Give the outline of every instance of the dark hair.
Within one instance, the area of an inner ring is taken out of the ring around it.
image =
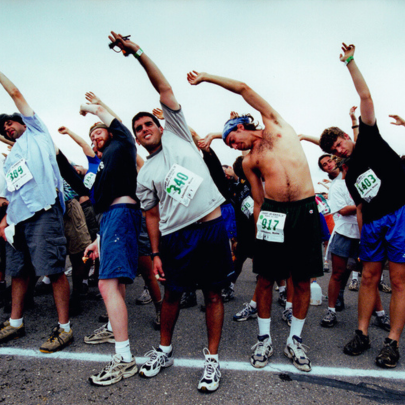
[[[325,129],[322,134],[320,140],[320,146],[322,150],[328,153],[331,153],[332,151],[333,144],[336,142],[337,138],[344,138],[345,132],[340,129],[341,128],[335,127],[328,127],[330,128]]]
[[[23,120],[21,114],[17,113],[14,113],[10,115],[6,114],[0,114],[0,134],[4,136],[7,139],[15,143],[15,139],[8,137],[4,129],[4,126],[5,122],[9,120],[20,123],[20,124],[25,126],[26,125]]]
[[[143,117],[150,117],[157,126],[159,129],[161,126],[161,125],[158,119],[152,114],[148,112],[139,112],[133,117],[132,122],[132,129],[134,133],[134,134],[136,138],[135,127],[134,129],[135,122],[139,119]]]
[[[236,175],[237,176],[242,179],[247,180],[243,170],[242,161],[243,163],[244,156],[238,156],[233,164],[233,169]]]
[[[250,122],[248,123],[243,123],[244,129],[249,130],[259,130],[262,128],[259,128],[259,123],[254,123],[254,119],[252,115],[251,117],[251,114],[244,114],[237,117],[244,117],[248,118]],[[227,122],[235,118],[231,118],[231,119],[227,120],[225,124],[225,126]]]

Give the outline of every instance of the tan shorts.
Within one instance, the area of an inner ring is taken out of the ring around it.
[[[87,226],[85,217],[82,209],[79,202],[75,199],[73,199],[65,203],[66,207],[66,211],[64,215],[64,222],[65,236],[67,240],[67,253],[71,255],[79,253],[84,251],[86,247],[92,243],[89,232]]]

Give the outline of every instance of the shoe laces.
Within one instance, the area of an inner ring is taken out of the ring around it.
[[[110,362],[104,367],[103,371],[106,372],[110,371],[111,370],[123,360],[122,356],[118,354],[115,354]]]
[[[302,341],[299,337],[299,341],[295,335],[293,338],[293,342],[295,342],[294,347],[295,345],[294,350],[297,356],[298,357],[303,358],[301,357],[307,358],[306,353],[310,348],[310,347],[302,343]]]
[[[243,316],[248,315],[250,313],[251,309],[250,304],[248,303],[243,303],[244,307],[238,314],[238,315]]]
[[[219,368],[219,364],[217,361],[210,357],[208,357],[210,354],[209,350],[205,348],[203,352],[205,356],[204,369],[202,380],[213,380],[215,375],[220,378],[221,377],[221,373]]]
[[[60,337],[59,326],[56,326],[52,331],[52,333],[50,337],[48,339],[49,342],[52,342],[56,340],[61,344],[63,344],[63,340]]]
[[[261,356],[263,356],[269,345],[269,341],[258,341],[256,344],[251,347],[251,350],[255,350],[255,351],[254,355]]]
[[[168,356],[167,354],[162,351],[159,351],[153,347],[152,350],[148,351],[149,352],[145,353],[145,357],[149,357],[150,358],[147,362],[146,364],[150,364],[149,365],[156,362],[161,365],[165,365],[165,361]]]
[[[336,314],[332,311],[328,309],[327,314],[326,314],[324,319],[327,320],[331,320],[335,318],[336,318]]]

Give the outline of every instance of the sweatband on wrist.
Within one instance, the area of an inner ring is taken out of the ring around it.
[[[135,58],[138,59],[139,59],[142,54],[143,54],[143,51],[140,47],[138,50],[134,55]]]
[[[352,60],[354,60],[353,56],[351,56],[347,58],[345,62],[346,67]]]
[[[353,124],[352,129],[358,128],[360,126],[358,125],[354,125]]]

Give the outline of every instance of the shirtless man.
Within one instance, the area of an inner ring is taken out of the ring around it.
[[[226,122],[223,132],[223,141],[232,148],[242,150],[251,150],[243,162],[243,169],[252,188],[252,196],[254,200],[254,215],[257,228],[255,258],[253,272],[258,273],[257,296],[259,335],[251,359],[251,364],[258,368],[265,366],[273,352],[270,334],[270,319],[273,285],[275,280],[286,279],[291,275],[294,283],[293,315],[290,332],[285,349],[284,354],[293,361],[294,366],[303,371],[311,371],[311,364],[302,347],[301,333],[309,306],[310,296],[310,277],[318,277],[323,274],[320,225],[308,163],[295,131],[262,97],[245,84],[234,80],[193,71],[186,76],[190,84],[196,85],[202,82],[213,83],[242,96],[247,103],[261,113],[265,129],[258,129],[251,116],[243,116],[231,119]]]

